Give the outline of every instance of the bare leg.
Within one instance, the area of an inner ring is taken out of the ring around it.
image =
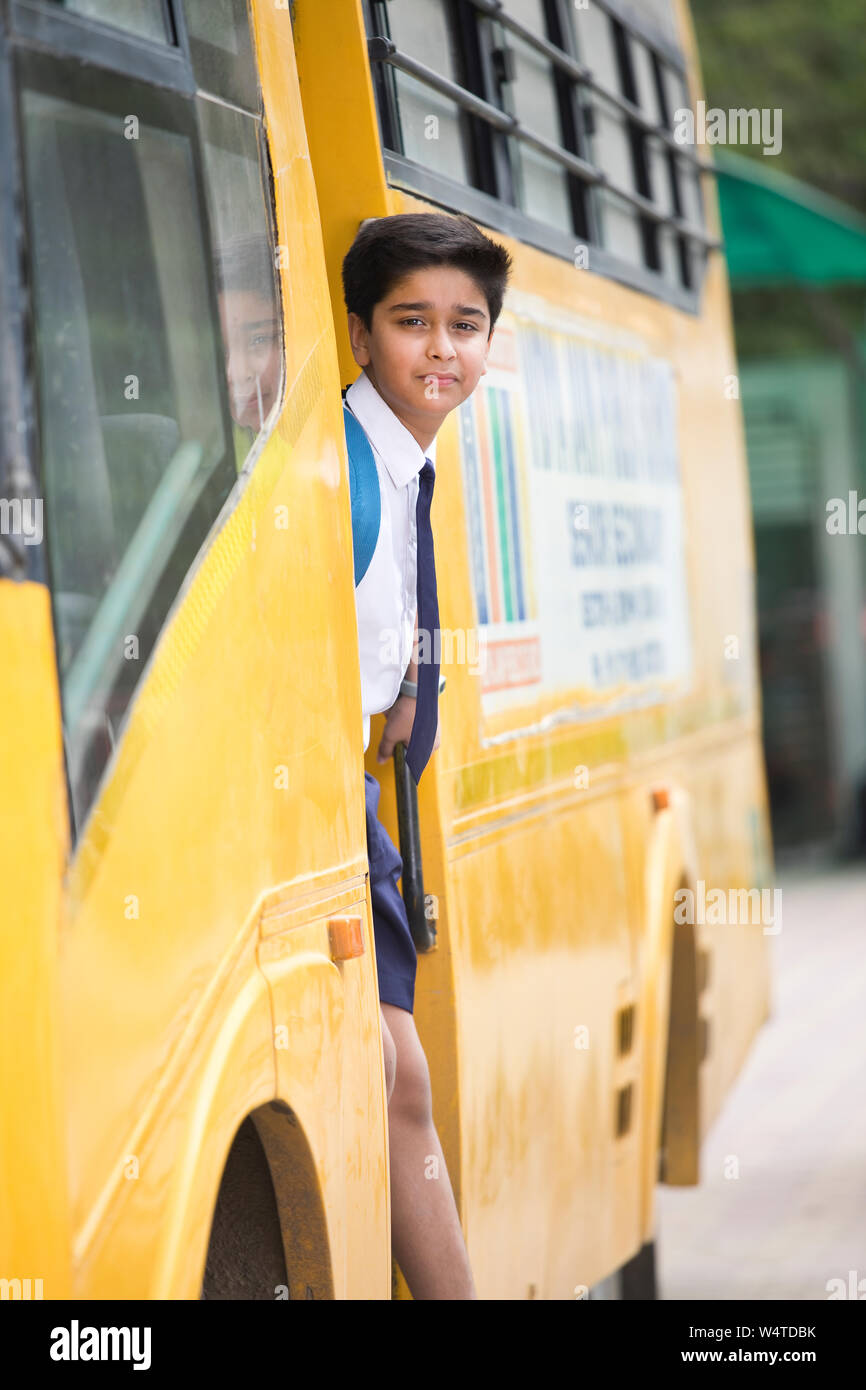
[[[411,1012],[383,1002],[382,1013],[396,1049],[396,1069],[389,1107],[392,1226],[392,1242],[396,1258],[415,1300],[471,1300],[477,1298],[463,1236],[442,1149],[433,1122],[429,1070]]]

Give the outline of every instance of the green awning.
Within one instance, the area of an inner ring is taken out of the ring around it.
[[[769,155],[760,161],[714,148],[725,249],[733,289],[798,283],[820,286],[866,281],[866,221],[845,205],[806,184],[772,169]]]

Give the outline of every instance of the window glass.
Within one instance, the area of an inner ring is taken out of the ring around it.
[[[224,416],[220,358],[198,199],[187,104],[102,74],[106,110],[93,107],[95,79],[28,56],[23,72],[42,73],[37,89],[28,81],[21,98],[38,376],[40,453],[68,767],[76,825],[80,825],[90,805],[136,686],[179,589],[236,479]],[[54,95],[46,71],[76,90],[74,100]],[[151,102],[161,113],[151,124],[146,115]],[[171,108],[177,112],[178,128],[168,128]],[[135,126],[121,113],[138,110]]]
[[[700,230],[706,225],[699,169],[689,161],[678,159],[680,195],[683,219]],[[676,120],[676,112],[690,107],[688,87],[682,74],[662,62],[661,70],[669,121],[673,124]],[[700,283],[706,254],[700,244],[689,240],[687,252],[691,266],[691,282],[694,286]],[[700,149],[693,147],[699,155]]]
[[[691,109],[687,85],[682,74],[667,64],[661,63],[662,81],[669,120],[673,126],[676,121],[676,114],[678,110]]]
[[[469,181],[458,106],[416,79],[395,69],[394,74],[404,154],[409,158],[433,170],[463,182]],[[390,36],[400,50],[422,62],[440,75],[459,83],[460,76],[442,0],[403,0],[398,4],[388,6],[386,11]]]
[[[529,130],[554,144],[563,145],[562,133],[552,66],[540,53],[507,30],[502,30],[502,42],[512,52],[513,80],[505,85],[505,108]],[[512,157],[515,164],[519,206],[529,214],[569,232],[573,230],[566,173],[562,166],[523,142],[511,139]],[[541,37],[547,37],[542,0],[507,0],[505,8],[512,16]]]
[[[82,17],[114,26],[138,37],[165,43],[167,38],[162,0],[47,0],[51,4]]]
[[[233,421],[236,461],[239,469],[281,398],[283,368],[281,312],[270,216],[264,188],[259,146],[260,124],[253,117],[202,98],[199,103],[215,260],[216,279],[230,409]]]
[[[614,105],[593,92],[590,98],[592,115],[589,142],[591,162],[614,183],[630,191],[635,191],[633,158],[627,124],[624,116]],[[612,27],[609,16],[594,6],[573,13],[579,58],[610,91],[620,92],[620,83]],[[644,265],[643,243],[637,213],[623,200],[607,190],[596,189],[593,194],[598,218],[602,246],[633,264]]]
[[[646,45],[638,39],[629,38],[631,57],[638,103],[644,113],[661,126],[667,125],[661,104],[653,66],[653,57]],[[657,137],[647,136],[645,143],[649,178],[653,201],[666,213],[673,216],[677,210],[673,184],[673,174],[668,146]],[[674,283],[680,283],[679,257],[676,234],[670,228],[659,226],[657,233],[662,275]]]
[[[194,73],[199,88],[256,113],[260,108],[258,77],[253,44],[249,21],[247,0],[182,0]]]
[[[680,184],[684,218],[692,227],[704,228],[703,198],[699,172],[692,166],[681,164],[682,170]],[[706,252],[701,244],[692,239],[687,240],[687,253],[691,268],[690,279],[692,285],[699,285],[705,264]]]
[[[671,44],[677,46],[678,40],[673,0],[641,0],[640,12],[643,19]]]

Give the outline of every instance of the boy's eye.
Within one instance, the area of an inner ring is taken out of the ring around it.
[[[460,329],[467,329],[471,331],[477,331],[477,325],[470,322],[459,322],[453,326]],[[398,322],[402,325],[407,325],[423,323],[423,319],[416,317],[404,318]]]

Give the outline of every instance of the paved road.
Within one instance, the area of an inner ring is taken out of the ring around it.
[[[777,880],[783,891],[783,931],[771,940],[774,957],[773,1016],[758,1035],[749,1058],[703,1147],[701,1187],[689,1189],[658,1188],[658,1270],[661,1298],[826,1300],[828,1279],[864,1280],[860,1297],[866,1299],[866,866],[832,871],[786,872]],[[739,1158],[739,1178],[725,1177],[725,1158],[731,1154]]]

